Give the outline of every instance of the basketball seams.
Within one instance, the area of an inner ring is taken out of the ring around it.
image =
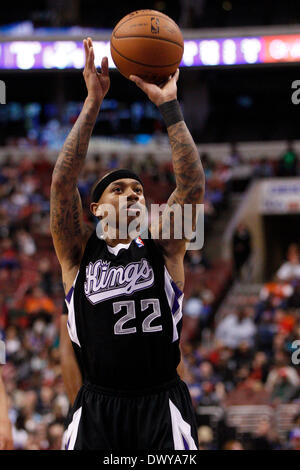
[[[158,14],[152,13],[154,14],[142,14],[142,13],[133,17],[133,16],[124,21],[120,20],[121,24],[116,26],[113,31],[113,36],[117,30],[126,23],[134,18],[145,17],[149,17],[157,16],[157,17],[165,19],[165,20],[171,22],[177,29],[178,27],[178,26],[171,18],[166,15],[160,13]]]
[[[169,39],[162,38],[160,37],[148,36],[142,35],[144,36],[125,36],[119,37],[113,36],[113,39],[118,40],[126,39],[130,39],[135,38],[135,39],[139,38],[143,38],[157,40],[171,43],[172,44],[176,45],[182,49],[184,49],[184,47],[180,44],[176,42]]]
[[[123,58],[130,62],[132,62],[139,65],[151,68],[163,68],[170,67],[177,64],[179,62],[177,61],[171,64],[163,65],[152,65],[139,62],[127,57],[118,51],[111,41],[111,45],[112,47],[115,51],[118,54]]]

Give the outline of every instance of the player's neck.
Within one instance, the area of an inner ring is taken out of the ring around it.
[[[124,227],[118,228],[120,227],[114,227],[107,224],[102,227],[102,232],[101,237],[106,243],[109,247],[114,247],[120,244],[125,245],[129,244],[137,237],[139,232],[135,231],[131,232],[128,229],[124,231]]]
[[[117,238],[111,238],[108,236],[104,238],[104,239],[107,245],[111,247],[114,247],[120,244],[125,245],[127,245],[131,243],[132,239],[131,237],[127,237],[126,239],[122,238],[121,239]]]

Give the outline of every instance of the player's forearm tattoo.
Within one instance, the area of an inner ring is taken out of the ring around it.
[[[58,252],[58,254],[63,252],[64,256],[70,260],[74,264],[80,263],[81,251],[81,245],[83,228],[82,227],[82,210],[79,193],[77,189],[70,199],[64,196],[59,192],[54,189],[51,191],[51,195],[50,206],[51,204],[50,218],[51,232],[55,242],[55,247]]]
[[[182,291],[183,291],[184,287],[184,282],[180,280],[176,280],[174,281],[177,287]]]
[[[78,118],[67,138],[59,155],[53,171],[52,180],[61,183],[66,190],[76,185],[78,177],[83,166],[87,151],[89,142],[96,120],[99,110],[99,105],[91,101],[86,101]]]
[[[192,137],[184,121],[181,121],[167,128],[172,151],[172,157],[176,183],[176,190],[174,196],[174,202],[182,204],[196,204],[201,202],[204,191],[205,182],[204,173],[197,149]]]
[[[81,258],[83,244],[86,234],[86,228],[83,223],[81,199],[77,186],[78,177],[83,166],[90,138],[99,110],[99,106],[95,103],[91,101],[86,101],[78,118],[66,140],[61,152],[60,153],[53,172],[51,190],[50,213],[50,221],[51,231],[57,255],[60,260],[68,260],[70,264],[74,265],[79,263]]]

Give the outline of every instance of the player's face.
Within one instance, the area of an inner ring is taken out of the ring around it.
[[[111,207],[116,215],[116,219],[117,225],[122,220],[128,224],[140,215],[140,211],[145,207],[145,201],[143,187],[136,179],[124,178],[113,182],[106,188],[97,204],[100,211],[93,211],[96,216],[101,211],[101,207]],[[106,210],[104,216],[109,218],[109,215]]]

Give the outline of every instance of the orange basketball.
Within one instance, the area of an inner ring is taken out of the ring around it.
[[[183,53],[184,45],[182,34],[178,26],[173,20],[163,13],[153,10],[138,10],[127,15],[116,25],[112,33],[110,44],[112,58],[119,71],[127,78],[132,74],[140,77],[149,82],[159,84],[166,80],[169,76],[175,72],[181,61]]]

